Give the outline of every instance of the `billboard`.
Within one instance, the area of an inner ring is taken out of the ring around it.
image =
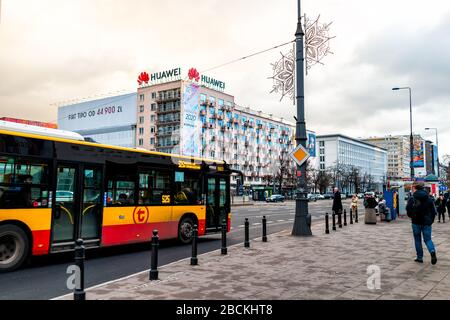
[[[422,168],[425,166],[424,155],[424,141],[422,140],[416,139],[414,140],[413,159],[413,167],[416,168]]]
[[[306,148],[311,157],[316,157],[316,134],[313,132],[307,132],[307,137]]]
[[[435,175],[438,176],[438,165],[439,167],[438,158],[438,147],[435,145],[433,145],[433,166]]]
[[[127,94],[90,101],[66,106],[59,107],[58,112],[58,125],[59,129],[79,132],[113,127],[128,126],[135,125],[137,121],[137,93]]]
[[[200,157],[200,137],[199,139],[200,131],[199,110],[199,91],[200,87],[197,85],[192,83],[184,85],[183,96],[183,111],[181,117],[182,124],[181,125],[181,138],[180,144],[182,147],[181,154],[187,156]]]

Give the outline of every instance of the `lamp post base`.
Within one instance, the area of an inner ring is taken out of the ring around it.
[[[308,212],[308,200],[305,193],[305,197],[297,197],[296,202],[296,210],[294,224],[292,232],[292,236],[312,236],[311,227],[311,216]]]

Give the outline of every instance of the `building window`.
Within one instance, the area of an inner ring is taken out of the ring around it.
[[[151,127],[151,133],[154,133],[155,131],[155,127]]]
[[[143,139],[139,139],[139,146],[143,146]]]
[[[144,133],[144,128],[140,127],[139,130],[139,135],[143,135]]]
[[[150,144],[153,145],[155,144],[155,138],[151,138],[150,140]]]
[[[215,152],[216,151],[212,150],[210,152],[210,157],[213,158],[215,157]]]
[[[144,112],[144,105],[140,105],[140,111],[141,113]]]
[[[139,101],[142,102],[145,100],[145,95],[144,94],[140,94],[139,97]]]
[[[156,95],[157,97],[156,92],[152,92],[151,95],[152,99],[156,99]]]
[[[320,141],[319,144],[320,147],[324,147],[325,146],[325,142],[324,141]]]
[[[144,117],[142,116],[140,117],[139,118],[139,123],[142,124],[144,123]]]
[[[154,104],[151,104],[151,111],[156,111],[156,104],[152,103]]]
[[[155,115],[151,115],[150,119],[152,123],[155,122]]]

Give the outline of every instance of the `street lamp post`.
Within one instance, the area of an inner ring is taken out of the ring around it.
[[[436,169],[436,173],[439,180],[440,175],[439,174],[439,168],[440,164],[439,159],[439,153],[438,136],[438,129],[436,128],[425,128],[425,130],[435,130],[436,138],[436,142],[437,152],[438,150],[437,155],[437,160],[438,164]]]
[[[297,107],[296,126],[296,136],[295,138],[297,147],[300,143],[303,147],[306,147],[307,136],[306,135],[306,129],[304,101],[304,44],[303,40],[304,34],[301,21],[301,0],[298,0],[298,18],[297,27],[295,35],[296,39],[296,103]],[[295,236],[308,236],[312,235],[310,227],[311,221],[311,217],[308,213],[308,205],[306,179],[306,163],[304,163],[300,166],[297,165],[297,180],[296,201],[295,218],[292,233]]]
[[[413,182],[414,179],[414,167],[413,152],[414,148],[413,135],[412,116],[412,105],[411,92],[411,88],[409,87],[397,87],[391,89],[395,91],[397,90],[408,89],[409,91],[410,111],[410,177]]]

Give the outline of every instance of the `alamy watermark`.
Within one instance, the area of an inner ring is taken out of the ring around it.
[[[66,284],[68,289],[70,290],[81,289],[81,272],[80,268],[76,265],[71,265],[67,267],[66,273],[70,275],[67,280]]]
[[[370,290],[380,290],[381,288],[381,268],[377,265],[371,265],[367,267],[367,275],[369,276],[367,280],[367,288]]]

